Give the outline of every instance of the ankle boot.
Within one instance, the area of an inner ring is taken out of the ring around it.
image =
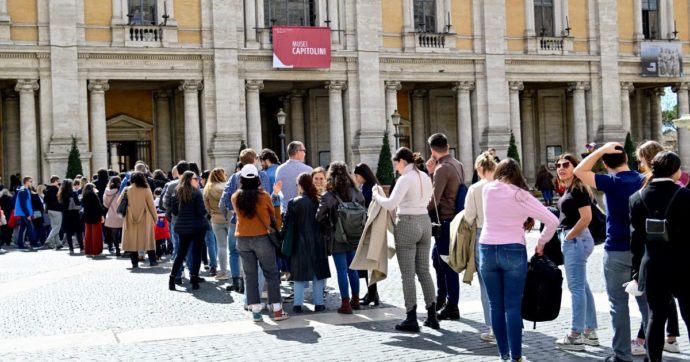
[[[350,298],[341,298],[341,306],[342,307],[338,308],[337,312],[343,314],[352,314],[353,310],[350,302]]]
[[[173,291],[176,290],[175,285],[175,283],[176,279],[174,275],[170,275],[169,278],[169,290]]]
[[[453,304],[447,304],[440,312],[437,316],[439,320],[459,320],[460,317],[459,312],[458,306]]]
[[[138,261],[139,263],[138,257],[138,253],[136,252],[131,252],[130,254],[130,258],[133,270],[134,268],[138,268]]]
[[[374,284],[370,286],[369,285],[367,296],[366,294],[363,300],[362,298],[361,304],[367,306],[373,302],[374,306],[379,306],[380,302],[379,297],[377,290],[377,286],[378,285]]]
[[[244,279],[241,277],[239,277],[238,280],[239,281],[238,288],[238,293],[243,294],[244,294],[245,290]]]
[[[158,266],[157,257],[154,251],[147,251],[148,258],[149,260],[150,266]]]
[[[190,280],[192,287],[193,290],[198,290],[199,288],[199,280],[198,276],[192,276],[191,275]]]
[[[116,244],[115,247],[116,253],[116,257],[120,257],[121,256],[121,252],[119,244]]]
[[[401,322],[395,326],[395,329],[399,331],[416,332],[414,333],[421,331],[417,320],[416,309],[416,304],[411,310],[406,313],[406,319]]]
[[[440,329],[439,320],[438,322],[436,311],[437,311],[435,303],[432,303],[427,309],[427,320],[422,324],[425,326],[429,327],[433,329]]]
[[[229,288],[230,292],[231,291],[239,292],[240,284],[240,278],[238,277],[232,277],[232,284]]]
[[[359,310],[361,309],[359,295],[353,293],[350,301],[350,305],[353,310]]]
[[[444,297],[437,296],[436,299],[436,303],[435,303],[437,311],[439,311],[445,307],[446,303],[446,298]]]

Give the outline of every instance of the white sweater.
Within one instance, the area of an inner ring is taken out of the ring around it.
[[[412,168],[415,166],[410,164],[406,166],[401,176],[399,177],[391,194],[388,198],[377,193],[373,193],[373,199],[383,207],[389,210],[397,210],[397,215],[424,215],[428,214],[427,207],[431,199],[433,191],[431,178],[425,173]]]

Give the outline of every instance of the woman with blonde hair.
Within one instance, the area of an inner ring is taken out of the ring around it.
[[[229,217],[221,211],[219,205],[221,197],[227,181],[227,177],[223,168],[215,168],[210,173],[203,191],[203,199],[205,206],[211,217],[211,225],[218,247],[218,258],[220,270],[215,277],[218,280],[229,280],[228,269],[228,243],[227,239],[229,227],[228,221]],[[240,273],[239,268],[239,255],[231,257],[230,267],[233,278],[239,278]]]

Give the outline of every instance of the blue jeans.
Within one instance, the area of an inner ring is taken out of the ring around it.
[[[521,305],[527,271],[527,260],[526,247],[522,244],[510,244],[494,245],[480,244],[480,273],[486,284],[490,305],[492,327],[495,335],[500,356],[504,359],[510,357],[515,360],[521,358],[522,354],[521,346],[523,325],[521,311]]]
[[[612,348],[617,358],[624,361],[633,361],[630,342],[631,338],[629,306],[628,308],[629,296],[622,285],[630,281],[632,272],[632,253],[629,251],[605,251],[603,260],[605,281],[609,303],[614,335],[613,334]],[[648,308],[645,295],[636,298],[641,314],[645,331],[648,319]]]
[[[475,259],[477,274],[479,282],[481,300],[483,311],[485,323],[488,327],[491,327],[491,318],[489,298],[484,280],[479,272],[480,268],[480,252],[479,248],[480,244],[479,241],[481,233],[482,228],[477,228],[475,246]]]
[[[541,190],[543,198],[546,201],[552,201],[553,199],[553,190],[551,189],[545,189]]]
[[[459,277],[459,273],[455,272],[445,261],[441,259],[441,255],[448,255],[449,251],[450,233],[450,224],[451,220],[445,220],[441,222],[441,237],[435,239],[435,243],[432,252],[432,264],[436,272],[437,290],[437,297],[447,299],[447,304],[457,306],[459,302],[460,284]]]
[[[215,235],[211,229],[206,231],[205,238],[205,243],[207,247],[209,259],[209,266],[212,268],[217,268],[218,264],[217,249],[217,245]]]
[[[17,240],[17,248],[25,248],[24,242],[28,234],[31,246],[38,246],[36,241],[35,234],[34,226],[31,220],[29,220],[25,217],[20,217],[17,219],[17,223],[19,226],[19,230]]]
[[[349,298],[350,296],[348,285],[348,278],[349,280],[349,284],[352,289],[352,295],[359,295],[359,277],[358,273],[359,272],[348,268],[354,258],[355,252],[351,251],[349,252],[333,253],[333,259],[336,267],[338,284],[340,292],[341,298]]]
[[[325,279],[318,280],[315,276],[312,282],[313,284],[312,297],[314,305],[324,305],[324,297]],[[304,291],[309,285],[309,281],[294,281],[294,306],[301,306],[304,301]]]
[[[228,243],[229,257],[230,269],[231,277],[240,277],[240,256],[236,246],[237,242],[235,235],[236,229],[236,224],[230,223],[229,226],[227,239]],[[261,273],[258,275],[262,275]]]
[[[564,264],[568,286],[571,293],[572,309],[572,313],[571,328],[573,332],[582,333],[587,329],[597,329],[596,309],[592,293],[587,280],[586,266],[588,257],[591,255],[594,247],[594,241],[588,229],[586,229],[573,240],[564,240],[569,230],[562,230],[559,237],[562,242],[561,245],[564,258]]]
[[[173,251],[171,257],[173,261],[176,257],[179,247],[179,235],[177,235],[174,231],[174,224],[170,221],[169,226],[170,237],[173,247]]]

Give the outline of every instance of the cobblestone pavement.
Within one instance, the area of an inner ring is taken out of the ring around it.
[[[192,292],[188,284],[174,292],[167,291],[167,275],[172,264],[168,262],[153,268],[143,267],[135,271],[128,269],[130,261],[109,256],[89,260],[82,255],[71,256],[65,251],[44,250],[33,253],[11,250],[0,258],[0,361],[44,361],[67,360],[92,361],[222,360],[350,361],[354,360],[397,361],[447,360],[454,361],[497,361],[496,347],[479,340],[479,334],[485,332],[478,285],[461,285],[461,321],[441,321],[442,330],[435,331],[424,327],[419,334],[398,333],[393,328],[404,313],[400,276],[396,260],[391,260],[388,279],[378,284],[383,305],[365,309],[353,315],[346,316],[335,313],[340,301],[335,278],[328,280],[327,312],[321,313],[307,312],[278,323],[271,322],[266,314],[263,323],[252,323],[242,307],[243,296],[226,292],[223,284],[208,278],[199,291]],[[562,352],[553,347],[555,340],[567,333],[571,313],[569,293],[564,294],[561,314],[557,320],[538,324],[535,330],[530,322],[525,322],[524,353],[530,361],[598,361],[610,353],[611,329],[602,273],[602,247],[598,246],[590,259],[588,272],[597,307],[602,348],[589,348],[583,353]],[[688,333],[683,325],[681,329],[681,354],[665,354],[666,361],[690,360]],[[639,313],[631,303],[633,326],[639,326]],[[426,315],[420,305],[419,316],[422,321]],[[536,234],[529,237],[532,251]],[[285,283],[283,293],[290,293]],[[307,308],[313,311],[313,305],[306,303]],[[418,286],[419,302],[423,300]]]

